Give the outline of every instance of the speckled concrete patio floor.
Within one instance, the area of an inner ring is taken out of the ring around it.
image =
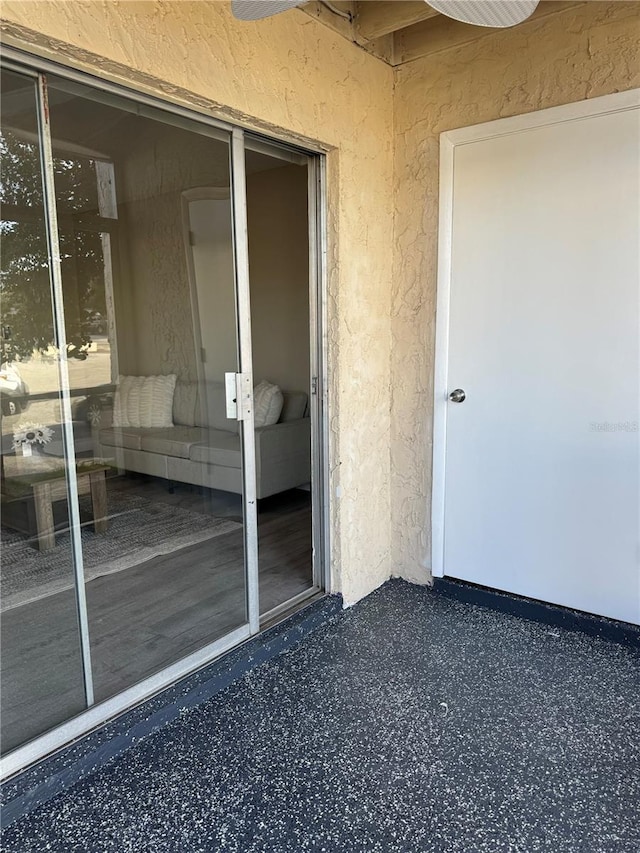
[[[190,852],[231,851],[379,851],[601,853],[636,853],[640,848],[640,691],[638,649],[451,600],[425,589],[394,580],[353,608],[338,615],[286,653],[255,670],[212,699],[138,744],[118,759],[9,828],[3,839],[3,851],[119,851]]]

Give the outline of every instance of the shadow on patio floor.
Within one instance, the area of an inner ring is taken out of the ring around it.
[[[330,620],[288,652],[253,671],[214,698],[138,744],[120,758],[15,824],[4,834],[4,851],[144,851],[186,853],[198,851],[347,851],[456,852],[634,853],[640,846],[640,688],[638,650],[451,600],[402,581],[392,581],[351,609]]]

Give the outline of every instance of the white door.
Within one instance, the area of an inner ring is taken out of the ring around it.
[[[442,141],[441,220],[434,448],[434,573],[634,623],[640,623],[640,462],[638,425],[640,421],[640,104],[637,90],[448,133]],[[456,388],[466,393],[463,403],[449,399]]]

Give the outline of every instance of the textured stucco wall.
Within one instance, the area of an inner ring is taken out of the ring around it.
[[[261,130],[320,142],[328,152],[329,212],[329,338],[331,355],[330,400],[333,573],[335,589],[341,589],[348,604],[382,583],[390,574],[390,317],[393,203],[392,112],[393,71],[297,9],[251,25],[233,20],[226,2],[15,2],[4,0],[2,7],[4,38],[13,45],[35,45],[38,51],[93,71],[210,110],[213,115],[242,121]]]
[[[640,86],[640,3],[588,3],[500,33],[485,36],[473,44],[409,63],[396,71],[395,99],[396,255],[394,269],[392,308],[392,485],[391,489],[393,573],[418,582],[428,582],[430,575],[430,519],[432,412],[438,209],[439,134],[444,131]]]

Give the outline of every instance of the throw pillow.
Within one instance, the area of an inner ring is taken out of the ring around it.
[[[114,400],[113,426],[120,427],[153,428],[165,428],[173,426],[172,414],[176,375],[172,374],[164,376],[120,376]]]
[[[281,413],[283,405],[283,396],[282,392],[278,386],[267,381],[263,380],[254,387],[254,423],[255,427],[259,427],[271,425],[277,423]]]

